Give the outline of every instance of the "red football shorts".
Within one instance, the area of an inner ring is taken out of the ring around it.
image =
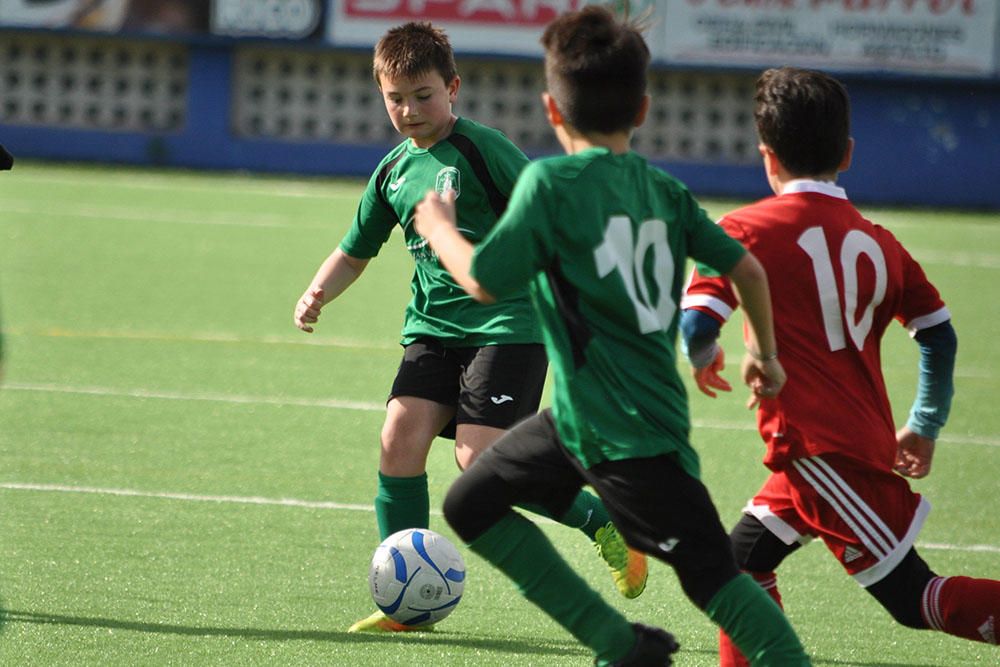
[[[913,545],[930,509],[929,503],[911,489],[904,478],[890,471],[877,470],[857,460],[834,455],[824,455],[794,460],[784,471],[773,473],[743,511],[755,517],[786,544],[804,543],[815,537],[821,538],[845,569],[862,587],[874,584],[892,571]]]

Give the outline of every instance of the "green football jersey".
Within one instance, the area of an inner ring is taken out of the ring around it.
[[[744,256],[745,250],[708,218],[684,185],[635,153],[615,154],[605,148],[591,148],[577,154],[543,159],[529,164],[518,181],[504,217],[475,251],[472,274],[487,291],[499,297],[517,292],[530,282],[535,305],[541,317],[547,351],[555,377],[554,414],[562,441],[587,468],[602,461],[672,454],[690,475],[699,476],[699,459],[689,443],[690,421],[685,388],[678,373],[675,347],[680,299],[687,256],[726,274]]]
[[[491,305],[478,304],[453,280],[426,242],[413,228],[414,208],[431,188],[441,192],[452,188],[456,193],[457,225],[462,234],[474,244],[479,243],[493,227],[506,206],[517,176],[527,163],[525,155],[499,131],[459,117],[450,136],[427,149],[418,148],[408,139],[391,151],[382,161],[371,178],[363,195],[351,228],[340,244],[341,251],[358,259],[375,257],[396,226],[401,228],[406,246],[416,263],[411,283],[412,298],[406,309],[401,342],[405,345],[421,337],[434,337],[446,345],[471,346],[542,342],[540,327],[531,303],[526,284]]]

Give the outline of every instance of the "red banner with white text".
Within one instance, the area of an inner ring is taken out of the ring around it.
[[[1000,4],[995,0],[659,0],[661,59],[668,62],[698,65],[774,66],[783,64],[841,70],[856,70],[968,76],[989,76],[997,71],[996,39]]]
[[[445,29],[455,51],[522,55],[540,55],[542,51],[539,42],[544,26],[557,15],[585,4],[583,0],[333,0],[328,16],[328,39],[337,46],[372,46],[389,28],[409,21],[428,20]]]

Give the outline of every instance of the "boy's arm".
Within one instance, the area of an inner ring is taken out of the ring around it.
[[[725,358],[723,349],[717,343],[721,328],[720,322],[710,315],[695,309],[686,309],[682,311],[679,327],[682,335],[682,348],[692,367],[692,374],[698,388],[703,393],[713,398],[716,397],[715,389],[723,391],[731,391],[731,386],[720,374],[724,367]]]
[[[773,398],[779,393],[786,380],[785,371],[778,360],[769,290],[766,272],[757,259],[749,251],[726,276],[730,278],[747,318],[746,336],[747,351],[742,364],[742,378],[753,394],[747,407],[754,407],[761,398]]]
[[[310,334],[315,330],[311,325],[317,322],[321,310],[325,304],[335,299],[349,287],[363,272],[370,260],[358,258],[348,255],[338,247],[321,265],[310,284],[296,305],[293,320],[296,327]]]
[[[435,191],[429,191],[422,202],[415,209],[415,229],[429,244],[445,267],[460,286],[477,301],[484,303],[493,303],[496,299],[480,286],[479,282],[471,275],[471,269],[474,246],[457,230],[455,222],[454,191],[450,190],[440,197]]]
[[[907,424],[897,432],[897,454],[895,470],[906,477],[923,478],[930,472],[935,442],[948,417],[954,392],[953,376],[957,344],[957,337],[950,320],[919,331],[913,336],[920,348],[920,358],[917,396],[911,409]]]

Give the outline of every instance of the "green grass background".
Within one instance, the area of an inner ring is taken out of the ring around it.
[[[293,304],[349,224],[362,186],[359,182],[81,167],[25,162],[0,178],[0,319],[4,335],[4,385],[0,390],[0,665],[586,665],[589,652],[517,594],[507,580],[467,551],[468,581],[462,605],[435,632],[401,636],[347,635],[344,629],[372,610],[366,583],[367,563],[378,539],[372,510],[382,404],[399,359],[398,336],[412,264],[394,237],[355,286],[325,310],[315,335],[301,334],[291,323]],[[930,477],[913,484],[935,507],[918,543],[925,557],[939,573],[1000,578],[1000,515],[997,511],[1000,438],[997,325],[1000,320],[1000,221],[995,213],[864,209],[906,243],[947,298],[960,338],[956,403]],[[789,615],[818,665],[949,667],[1000,664],[998,648],[896,626],[817,543],[786,562],[780,579]],[[765,475],[751,417],[740,393],[713,401],[692,393],[695,441],[703,457],[706,480],[728,526]],[[570,561],[630,618],[667,627],[681,639],[680,665],[715,665],[715,630],[683,596],[669,568],[654,562],[648,591],[636,601],[620,600],[587,541],[577,532],[546,523],[544,529]],[[885,373],[900,421],[913,398],[917,348],[897,326],[884,343]],[[429,462],[433,508],[438,508],[455,470],[448,442],[439,440]],[[710,213],[718,215],[742,202],[705,201]],[[735,361],[738,326],[724,334]],[[454,537],[437,512],[431,527]]]

